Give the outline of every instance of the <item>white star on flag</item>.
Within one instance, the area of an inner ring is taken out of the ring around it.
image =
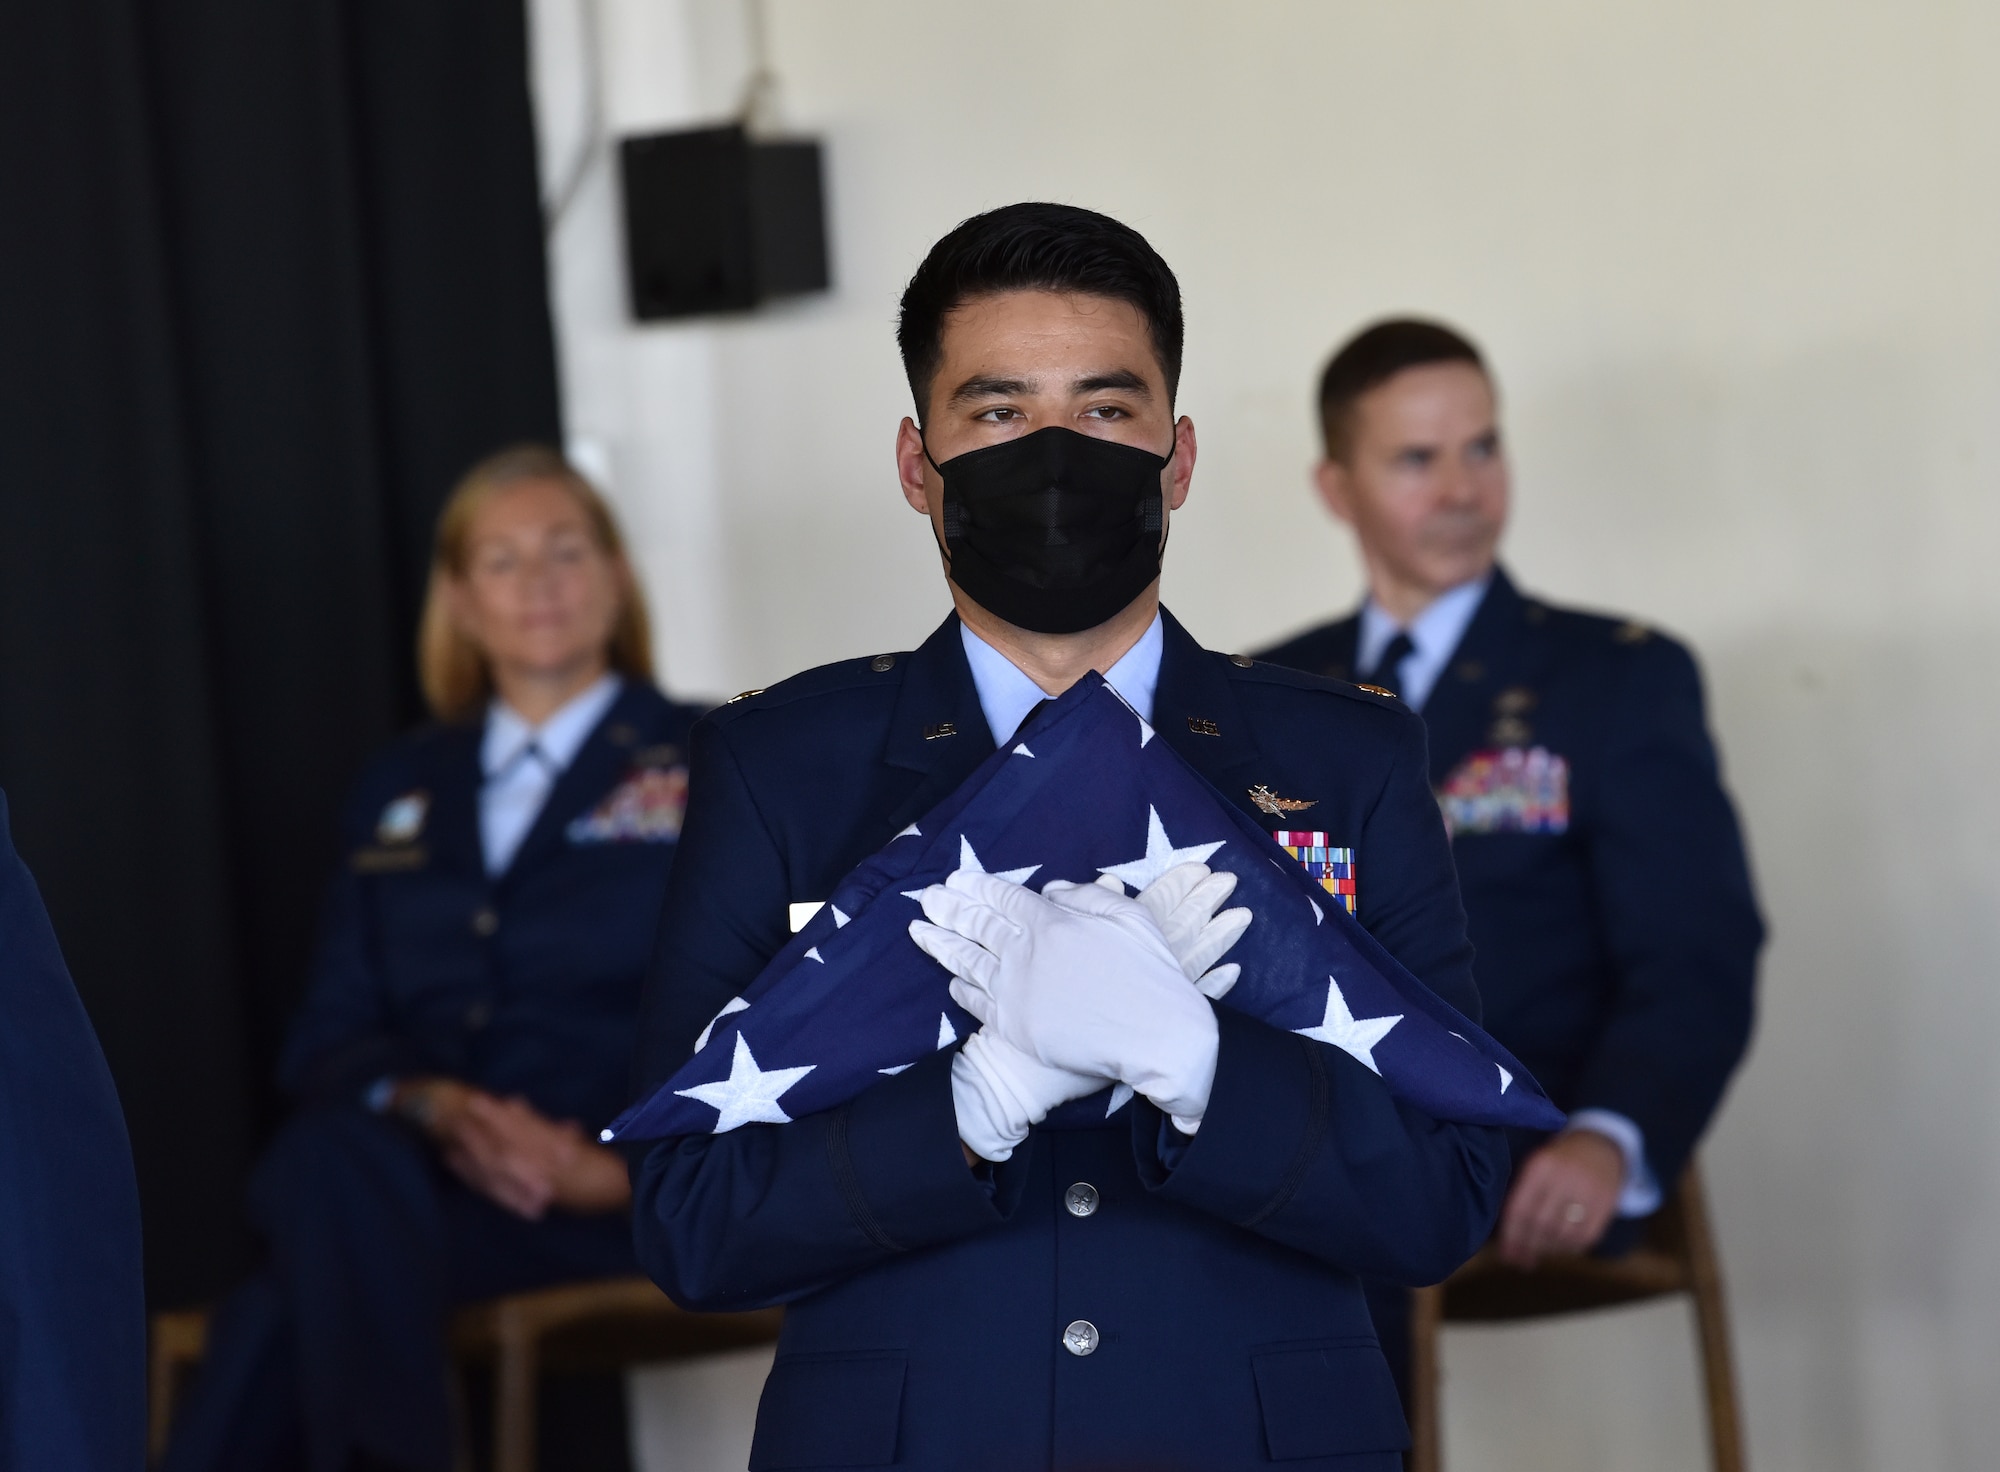
[[[941,1012],[936,1048],[941,1050],[951,1047],[957,1040],[957,1035],[950,1022],[949,1015]],[[893,1076],[906,1070],[914,1064],[901,1064],[877,1069],[878,1074]]]
[[[1135,891],[1144,889],[1171,868],[1186,862],[1204,862],[1225,844],[1220,841],[1177,848],[1170,842],[1156,809],[1149,806],[1146,851],[1143,858],[1125,864],[1101,867],[1099,872],[1119,880]]]
[[[1041,865],[1033,865],[1006,871],[987,871],[967,838],[961,834],[959,872],[985,873],[994,872],[995,876],[1013,884],[1022,885]],[[921,899],[922,891],[903,891],[904,898]]]
[[[695,1052],[699,1052],[705,1048],[710,1040],[715,1027],[724,1018],[734,1013],[746,1010],[750,1004],[740,995],[729,1000],[702,1031],[695,1044]]]
[[[1335,978],[1329,976],[1328,994],[1323,1022],[1317,1026],[1291,1030],[1298,1034],[1336,1046],[1379,1075],[1381,1071],[1372,1057],[1372,1050],[1402,1019],[1402,1014],[1359,1020],[1352,1015]]]
[[[814,1069],[815,1065],[773,1070],[760,1070],[743,1034],[737,1034],[730,1075],[727,1079],[674,1091],[677,1095],[693,1098],[716,1109],[719,1116],[713,1132],[720,1134],[752,1122],[787,1123],[792,1119],[777,1102],[786,1091]]]

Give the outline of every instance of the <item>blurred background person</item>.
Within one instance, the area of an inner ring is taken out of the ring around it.
[[[1450,327],[1400,318],[1366,328],[1330,358],[1318,391],[1325,452],[1314,477],[1327,508],[1355,532],[1369,590],[1360,610],[1262,653],[1268,661],[1384,689],[1418,709],[1428,724],[1432,781],[1452,833],[1487,1025],[1572,1116],[1555,1137],[1514,1139],[1515,1175],[1496,1235],[1502,1257],[1523,1269],[1552,1254],[1628,1251],[1685,1167],[1749,1041],[1761,925],[1737,818],[1722,787],[1695,660],[1682,645],[1639,622],[1560,608],[1519,592],[1495,558],[1510,506],[1510,483],[1493,382],[1475,345]],[[1370,1295],[1392,1364],[1407,1375],[1407,1296],[1377,1286]]]
[[[138,1198],[123,1113],[93,1028],[74,989],[35,881],[14,850],[5,795],[0,793],[0,1472],[31,1472],[44,1468],[137,1468],[144,1450],[145,1341]]]
[[[356,783],[315,975],[283,1052],[281,1079],[301,1107],[264,1155],[251,1185],[251,1213],[270,1261],[216,1312],[206,1360],[163,1464],[173,1472],[306,1466],[326,1472],[357,1466],[440,1472],[455,1465],[445,1324],[452,1305],[535,1286],[633,1271],[626,1167],[594,1137],[624,1103],[638,996],[686,800],[685,735],[700,710],[668,700],[653,686],[647,616],[609,509],[588,482],[555,452],[530,445],[493,456],[467,474],[442,511],[419,639],[422,688],[437,720],[392,745]],[[623,1460],[622,1415],[589,1437]]]

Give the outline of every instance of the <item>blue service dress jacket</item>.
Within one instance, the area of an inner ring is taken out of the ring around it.
[[[687,738],[700,709],[672,702],[645,681],[629,680],[558,780],[505,872],[489,877],[482,855],[478,813],[481,721],[429,725],[392,744],[357,781],[343,825],[345,861],[333,891],[317,968],[280,1060],[282,1081],[305,1102],[350,1102],[383,1077],[433,1075],[455,1077],[502,1096],[521,1094],[549,1118],[576,1120],[594,1133],[625,1104],[635,1020],[687,800]]]
[[[145,1334],[138,1194],[122,1109],[94,1031],[75,991],[34,879],[13,849],[4,795],[0,795],[0,1472],[76,1469],[80,1472],[138,1472],[145,1459]]]
[[[458,1304],[552,1284],[633,1272],[629,1227],[620,1215],[518,1218],[456,1179],[415,1129],[363,1107],[377,1080],[420,1075],[450,1076],[596,1132],[622,1105],[640,996],[685,808],[687,735],[699,711],[670,702],[648,683],[628,680],[557,779],[507,868],[489,876],[479,829],[482,721],[427,726],[396,742],[359,778],[345,819],[344,852],[314,975],[281,1060],[282,1078],[304,1106],[280,1129],[252,1176],[249,1206],[270,1258],[213,1316],[203,1371],[182,1404],[162,1472],[349,1467],[358,1461],[425,1472],[454,1465],[454,1419],[446,1335],[447,1312]]]
[[[1393,1100],[1378,1077],[1347,1054],[1221,1008],[1217,1079],[1200,1133],[1184,1140],[1142,1099],[1097,1128],[1034,1131],[1008,1162],[975,1173],[959,1147],[945,1050],[821,1115],[656,1143],[635,1165],[636,1242],[643,1265],[678,1303],[707,1311],[790,1304],[758,1418],[751,1468],[1086,1469],[1398,1469],[1408,1433],[1356,1279],[1362,1272],[1414,1285],[1443,1278],[1485,1239],[1505,1185],[1505,1139],[1494,1129],[1441,1123]],[[787,940],[789,906],[826,899],[839,878],[952,791],[994,749],[953,617],[917,651],[829,665],[728,704],[694,729],[690,809],[642,1024],[641,1084],[654,1087],[690,1056],[698,1033]],[[1310,802],[1312,826],[1355,850],[1358,918],[1414,973],[1469,1016],[1479,1007],[1447,841],[1429,792],[1422,725],[1390,701],[1316,678],[1205,651],[1169,615],[1153,716],[1156,730],[1219,789],[1276,830],[1301,824],[1257,809],[1252,788]],[[1066,1348],[1065,1331],[1080,1320],[1096,1327],[1094,1353]]]
[[[1522,1060],[1561,1108],[1612,1110],[1640,1127],[1647,1161],[1662,1188],[1671,1188],[1711,1118],[1751,1036],[1755,965],[1763,935],[1742,838],[1706,725],[1699,672],[1686,647],[1644,624],[1560,608],[1521,594],[1498,570],[1422,712],[1430,737],[1431,780],[1451,828],[1489,1032]],[[1358,614],[1308,632],[1258,657],[1336,679],[1354,677]]]

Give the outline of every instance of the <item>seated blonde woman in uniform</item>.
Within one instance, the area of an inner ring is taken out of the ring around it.
[[[441,513],[420,639],[420,677],[436,721],[394,743],[361,776],[345,818],[344,857],[309,993],[283,1052],[281,1079],[302,1106],[261,1161],[250,1192],[253,1219],[270,1248],[269,1264],[217,1311],[207,1360],[163,1465],[167,1472],[306,1467],[323,1472],[369,1467],[445,1472],[454,1465],[445,1324],[453,1305],[551,1283],[633,1272],[625,1164],[594,1137],[623,1104],[641,985],[686,801],[685,738],[700,709],[667,700],[653,684],[646,612],[610,511],[588,482],[552,450],[526,446],[498,454],[469,472]]]

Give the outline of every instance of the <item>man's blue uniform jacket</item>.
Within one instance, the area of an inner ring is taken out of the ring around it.
[[[0,796],[0,1472],[143,1467],[145,1451],[145,1334],[138,1196],[123,1113],[94,1032],[73,986],[36,885],[12,846],[4,796]]]
[[[371,1082],[386,1076],[448,1075],[503,1096],[521,1094],[549,1118],[576,1120],[594,1133],[625,1104],[634,1024],[685,804],[687,738],[699,710],[670,702],[648,683],[629,680],[558,780],[509,867],[495,879],[485,871],[478,820],[482,720],[427,726],[394,743],[358,780],[344,823],[345,866],[334,886],[326,932],[308,996],[291,1029],[281,1066],[286,1085],[308,1101],[356,1102]]]
[[[1504,1188],[1505,1142],[1498,1130],[1440,1123],[1392,1100],[1378,1076],[1342,1052],[1221,1008],[1217,1077],[1203,1127],[1184,1147],[1143,1099],[1099,1128],[1037,1132],[985,1178],[968,1168],[957,1133],[944,1051],[822,1115],[657,1143],[635,1167],[637,1245],[643,1265],[681,1305],[710,1311],[791,1304],[759,1415],[751,1468],[1103,1469],[1398,1469],[1407,1430],[1356,1279],[1361,1272],[1412,1285],[1442,1279],[1484,1240]],[[955,789],[993,748],[953,617],[918,652],[829,665],[729,704],[695,727],[688,826],[667,901],[642,1036],[641,1082],[650,1089],[685,1062],[700,1031],[788,939],[788,906],[825,899],[842,876]],[[1320,679],[1205,651],[1169,616],[1153,721],[1160,734],[1223,793],[1274,828],[1316,827],[1356,851],[1359,919],[1417,976],[1471,1017],[1478,1007],[1449,847],[1429,790],[1422,724],[1390,701]],[[1316,806],[1283,819],[1262,816],[1248,795],[1257,786]],[[1097,1325],[1102,1345],[1085,1358],[1063,1348],[1064,1326],[1081,1318]],[[1095,1186],[1100,1205],[1081,1217],[1064,1206],[1072,1183]]]
[[[1433,784],[1448,812],[1459,812],[1453,840],[1489,1032],[1524,1062],[1563,1109],[1604,1108],[1628,1117],[1642,1129],[1649,1163],[1664,1189],[1676,1181],[1747,1046],[1752,1023],[1755,962],[1763,935],[1737,820],[1721,784],[1695,662],[1685,647],[1645,626],[1558,608],[1524,596],[1500,570],[1425,706]],[[1522,826],[1496,753],[1536,751],[1563,764],[1567,812],[1540,814]],[[1303,634],[1259,657],[1332,678],[1353,678],[1358,615]]]

